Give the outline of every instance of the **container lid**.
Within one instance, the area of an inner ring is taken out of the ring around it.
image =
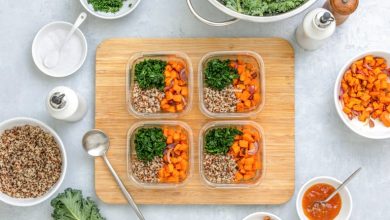
[[[346,15],[352,14],[357,8],[359,3],[359,0],[330,0],[330,4],[333,11],[339,14]]]

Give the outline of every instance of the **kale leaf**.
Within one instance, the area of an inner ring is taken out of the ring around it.
[[[54,220],[104,220],[105,218],[101,216],[100,212],[95,202],[88,197],[85,199],[82,195],[82,191],[68,188],[62,193],[58,194],[56,198],[51,201],[51,205],[54,209],[52,216]]]
[[[125,0],[88,0],[88,3],[92,5],[95,11],[99,11],[109,13],[115,13],[119,11],[122,7]]]
[[[287,12],[296,8],[308,0],[221,0],[222,3],[227,7],[240,13],[241,13],[253,16],[266,16],[279,14]]]
[[[204,72],[205,74],[205,82],[208,87],[218,90],[222,90],[233,83],[233,80],[239,77],[237,70],[229,66],[230,60],[225,60],[213,59],[209,61],[208,61]]]
[[[156,156],[161,157],[163,156],[164,149],[166,148],[166,138],[163,133],[163,130],[160,128],[141,128],[139,129],[138,129],[135,135],[135,142],[134,140],[136,153],[139,160],[147,162],[148,161],[152,161]]]
[[[232,145],[233,145],[234,139],[236,135],[242,135],[241,131],[235,128],[216,128],[207,132],[205,139],[206,142],[205,147],[205,151],[210,154],[226,154],[229,150]]]
[[[151,59],[147,59],[135,65],[135,79],[136,81],[139,85],[141,89],[147,89],[156,88],[160,90],[164,88],[165,84],[165,80],[164,71],[167,64],[167,62],[162,60]]]

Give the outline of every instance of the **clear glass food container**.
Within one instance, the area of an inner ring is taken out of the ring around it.
[[[189,58],[185,53],[174,51],[163,51],[159,52],[142,52],[132,55],[128,62],[126,72],[126,101],[128,112],[138,118],[176,118],[187,113],[191,110],[192,106],[193,94],[193,69],[192,64]],[[183,110],[184,111],[173,113],[160,111],[155,113],[147,113],[137,112],[134,107],[133,102],[133,97],[132,95],[135,83],[135,74],[134,70],[136,64],[147,59],[155,59],[167,61],[172,60],[178,60],[182,61],[185,65],[187,76],[187,80],[188,94],[186,102],[187,104]]]
[[[128,131],[127,138],[127,170],[128,176],[137,186],[141,188],[152,189],[168,189],[177,188],[182,186],[186,184],[192,176],[193,172],[193,134],[192,130],[186,123],[179,121],[141,121],[132,125]],[[141,128],[155,128],[153,127],[162,128],[168,128],[179,127],[187,133],[188,147],[189,145],[188,156],[188,169],[186,178],[182,182],[176,183],[146,183],[138,180],[134,175],[132,167],[132,162],[137,158],[136,154],[134,141],[136,132]]]
[[[264,63],[262,58],[259,54],[252,51],[218,51],[214,52],[211,52],[204,55],[199,63],[198,69],[199,95],[199,107],[202,113],[207,116],[211,118],[248,118],[254,116],[262,110],[264,106],[265,102],[265,72]],[[212,112],[206,108],[204,100],[204,88],[206,87],[205,82],[204,70],[205,70],[207,63],[212,59],[219,59],[223,60],[228,59],[233,60],[237,60],[237,59],[245,61],[245,62],[254,64],[258,73],[256,79],[261,87],[254,93],[259,93],[260,97],[260,102],[256,107],[249,111],[244,112],[222,113]]]
[[[207,186],[213,188],[220,188],[224,189],[235,188],[247,188],[257,186],[265,176],[266,167],[265,160],[266,156],[265,145],[265,139],[263,130],[261,126],[256,123],[252,121],[240,121],[235,120],[231,121],[220,121],[210,122],[203,126],[199,134],[199,165],[200,175],[203,183]],[[212,129],[219,128],[227,128],[225,127],[242,128],[249,128],[257,131],[261,138],[259,142],[259,147],[257,153],[260,158],[261,163],[261,167],[256,173],[254,178],[246,182],[234,183],[216,183],[209,181],[206,177],[204,173],[204,169],[203,161],[204,157],[205,137],[208,131]]]

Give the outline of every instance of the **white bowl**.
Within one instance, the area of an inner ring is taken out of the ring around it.
[[[104,19],[116,19],[121,18],[131,13],[139,4],[141,0],[126,0],[123,2],[123,6],[118,12],[114,13],[108,13],[97,11],[94,10],[92,5],[88,3],[88,0],[80,0],[80,2],[85,9],[90,13],[95,16]],[[129,4],[132,4],[131,8],[130,6],[129,8]]]
[[[280,220],[282,219],[273,214],[265,212],[255,212],[257,213],[253,213],[244,218],[243,220],[263,220],[263,218],[267,216],[271,217],[272,220]]]
[[[389,64],[390,62],[390,51],[368,51],[354,57],[347,62],[341,69],[338,75],[335,85],[334,92],[334,96],[335,106],[338,113],[343,122],[353,131],[358,134],[364,137],[374,139],[383,139],[390,138],[390,128],[385,127],[379,120],[375,120],[375,127],[371,128],[369,127],[368,123],[364,123],[360,122],[357,118],[350,120],[347,115],[343,112],[343,108],[341,100],[339,98],[341,89],[340,88],[342,79],[346,70],[348,69],[353,62],[362,58],[368,55],[371,55],[385,58]]]
[[[60,177],[56,184],[53,185],[51,189],[50,189],[43,195],[39,197],[35,198],[21,199],[23,198],[14,198],[7,195],[1,192],[0,193],[0,200],[10,205],[23,207],[36,205],[50,198],[58,189],[62,183],[64,179],[66,173],[67,165],[67,158],[65,148],[60,138],[56,132],[51,128],[47,125],[40,121],[31,118],[17,117],[4,121],[0,123],[0,136],[6,129],[11,129],[16,126],[26,125],[26,124],[34,126],[38,126],[53,136],[58,144],[61,152],[62,160],[62,172]]]
[[[314,185],[319,183],[323,183],[331,185],[336,188],[342,183],[338,180],[332,177],[322,176],[319,177],[316,177],[310,180],[302,186],[300,190],[299,191],[296,201],[296,208],[298,215],[301,220],[309,220],[305,215],[303,211],[302,202],[302,200],[303,196],[307,189]],[[334,220],[347,220],[350,218],[352,211],[352,198],[350,193],[347,187],[342,188],[339,193],[341,197],[342,202],[342,206],[340,211],[338,215]]]
[[[77,39],[81,45],[80,46],[81,53],[79,55],[79,60],[73,65],[63,68],[60,66],[50,69],[46,67],[43,63],[44,57],[40,54],[40,50],[39,45],[42,44],[48,45],[50,43],[44,40],[44,35],[48,36],[52,32],[61,29],[68,31],[72,28],[73,24],[66,22],[59,21],[53,22],[48,24],[41,28],[35,37],[32,46],[32,54],[34,62],[40,71],[41,71],[47,75],[54,77],[65,77],[70,75],[74,73],[81,68],[85,61],[87,56],[87,41],[83,33],[77,28],[75,32],[70,40],[74,41]]]

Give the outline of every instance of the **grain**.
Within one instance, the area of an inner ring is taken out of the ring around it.
[[[204,88],[204,102],[205,106],[210,112],[221,113],[230,113],[235,112],[237,111],[236,106],[239,101],[236,97],[235,93],[236,89],[232,86],[234,85],[229,85],[229,86],[222,90],[216,90],[209,88],[208,87]]]
[[[151,161],[147,162],[139,161],[138,159],[134,158],[131,167],[133,175],[139,182],[148,183],[157,183],[158,181],[158,173],[161,168],[162,168],[163,164],[163,159],[160,157],[156,157]]]
[[[206,154],[204,155],[203,164],[203,168],[205,177],[209,182],[220,184],[233,183],[235,174],[237,171],[237,166],[235,161],[232,156],[228,155],[216,155]]]
[[[44,131],[39,126],[23,125],[4,131],[0,138],[0,191],[14,198],[34,198],[44,195],[59,179],[61,174],[62,160],[60,149],[58,144],[52,135]]]
[[[160,102],[164,97],[164,92],[160,91],[159,90],[155,88],[151,89],[142,90],[137,83],[134,86],[132,93],[132,103],[135,110],[136,111],[140,113],[155,113],[160,111]]]

